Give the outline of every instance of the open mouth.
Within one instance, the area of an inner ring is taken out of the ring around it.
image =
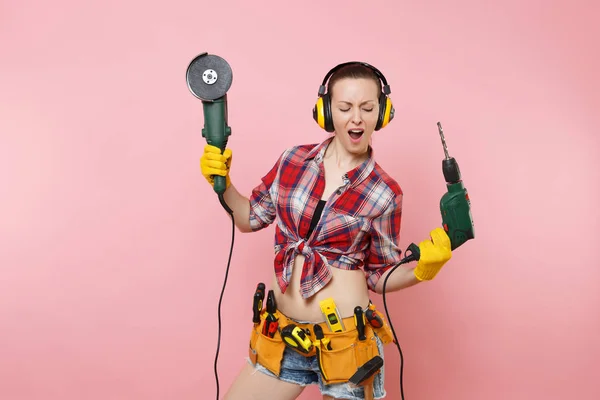
[[[364,130],[362,129],[352,129],[348,131],[349,135],[350,136],[352,140],[356,141],[360,140],[364,132]]]

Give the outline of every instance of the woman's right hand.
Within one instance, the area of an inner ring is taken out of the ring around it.
[[[232,160],[232,153],[230,149],[226,149],[222,154],[218,147],[207,144],[204,148],[204,152],[200,160],[200,165],[202,174],[210,185],[214,187],[214,175],[217,175],[226,177],[226,189],[231,185],[229,174]]]

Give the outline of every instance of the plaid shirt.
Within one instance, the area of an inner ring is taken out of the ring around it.
[[[400,260],[401,251],[398,246],[401,222],[402,194],[400,186],[374,161],[372,148],[371,155],[366,161],[343,176],[344,184],[328,198],[321,217],[312,234],[306,237],[315,208],[325,188],[323,161],[325,151],[332,138],[328,138],[323,143],[298,146],[285,150],[273,167],[262,179],[261,183],[253,189],[250,199],[250,224],[253,231],[257,231],[276,221],[274,266],[280,289],[285,292],[291,277],[295,256],[300,253],[305,256],[301,277],[301,293],[304,298],[310,297],[327,284],[332,276],[330,267],[348,270],[362,269],[367,280],[368,288],[374,291],[376,285],[382,274]]]

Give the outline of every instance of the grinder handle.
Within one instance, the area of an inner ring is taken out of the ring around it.
[[[225,192],[226,186],[226,181],[224,177],[220,176],[215,176],[214,179],[214,191],[219,194],[223,194]]]

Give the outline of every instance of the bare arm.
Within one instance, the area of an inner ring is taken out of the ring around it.
[[[387,281],[385,289],[386,293],[397,291],[413,286],[421,282],[414,276],[414,268],[408,267],[400,266],[395,269]],[[381,294],[383,293],[383,288],[385,280],[392,270],[391,268],[385,272],[378,281],[375,289],[376,293]]]
[[[238,228],[240,232],[247,233],[252,232],[250,225],[250,203],[249,199],[238,192],[238,191],[232,183],[224,193],[224,199],[229,208],[233,211],[233,215],[236,227]]]

